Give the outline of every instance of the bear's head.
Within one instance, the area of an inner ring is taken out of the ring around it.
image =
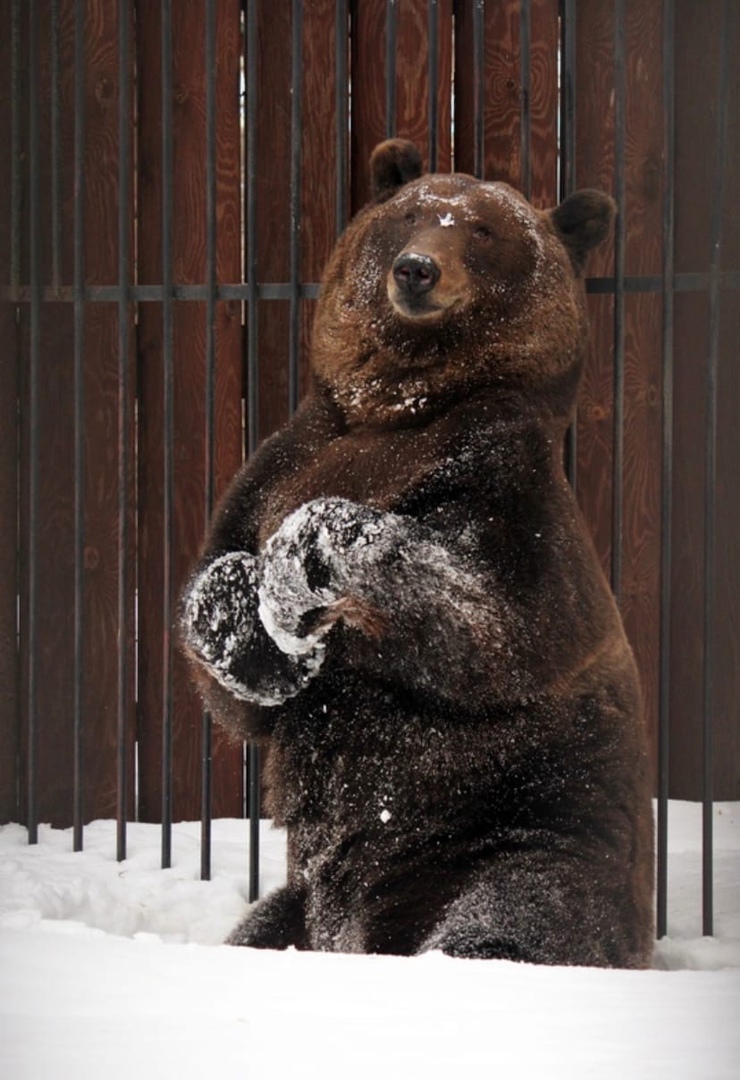
[[[314,375],[345,413],[348,423],[413,423],[455,400],[480,394],[496,396],[504,410],[535,411],[565,425],[575,402],[587,333],[582,272],[587,252],[606,237],[616,208],[609,196],[595,191],[578,191],[553,210],[539,211],[506,183],[480,181],[466,174],[423,175],[418,149],[402,139],[380,143],[371,157],[374,200],[355,217],[339,241],[326,269],[313,332],[312,360]]]

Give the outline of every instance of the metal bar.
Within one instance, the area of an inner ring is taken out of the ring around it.
[[[719,52],[717,123],[711,199],[711,241],[709,307],[709,345],[706,376],[706,424],[703,649],[702,786],[702,922],[704,936],[712,935],[714,923],[713,845],[714,750],[716,570],[717,408],[720,322],[720,295],[717,281],[722,258],[722,213],[724,204],[727,145],[729,69],[728,46],[728,0],[723,0]]]
[[[621,280],[625,295],[663,292],[663,275],[626,276]],[[708,273],[683,272],[674,274],[674,292],[708,292],[710,278]],[[207,301],[209,286],[204,284],[173,284],[168,292],[172,301]],[[127,290],[128,302],[162,302],[165,292],[162,284],[130,285]],[[256,298],[261,301],[289,300],[291,295],[291,283],[266,282],[256,284]],[[116,285],[99,286],[89,285],[84,287],[83,297],[86,302],[119,303],[121,289]],[[251,286],[247,283],[222,283],[217,285],[215,294],[218,301],[244,301],[248,299]],[[587,294],[602,295],[615,294],[617,280],[612,276],[587,278],[584,283]],[[0,301],[21,304],[30,303],[32,291],[28,285],[18,286],[0,286]],[[41,286],[40,293],[42,301],[74,302],[74,289],[69,286],[61,286],[57,292],[49,286]],[[740,271],[724,270],[717,273],[715,283],[720,291],[740,291]],[[300,299],[317,299],[320,292],[320,282],[300,283],[299,293]]]
[[[74,435],[74,586],[73,757],[73,851],[81,851],[83,846],[83,704],[82,700],[84,649],[83,611],[84,605],[84,419],[84,352],[85,306],[83,294],[85,275],[85,75],[85,0],[75,0],[74,17],[74,99],[75,123],[73,161],[74,187],[73,264],[74,284],[73,327]]]
[[[521,126],[520,141],[520,154],[521,190],[528,199],[531,194],[531,114],[530,110],[531,98],[531,5],[530,0],[520,0],[520,65],[521,99],[520,122]]]
[[[348,181],[347,154],[349,129],[349,117],[350,101],[348,77],[348,7],[347,0],[337,0],[336,11],[336,156],[336,233],[337,237],[344,229],[347,222],[347,203]]]
[[[438,0],[429,0],[428,11],[429,70],[429,172],[436,172],[438,167],[438,135],[439,113],[438,99],[439,93],[439,66],[438,61],[439,39],[439,15]]]
[[[474,175],[479,178],[484,177],[485,87],[485,0],[475,0],[473,8],[473,114],[474,164]]]
[[[615,196],[618,207],[615,236],[614,344],[613,401],[612,509],[611,585],[618,603],[621,599],[623,561],[623,479],[624,457],[624,386],[625,344],[624,329],[625,307],[624,297],[626,220],[625,148],[626,120],[625,112],[626,92],[626,35],[625,0],[615,0],[614,54],[615,58],[615,123],[614,176]]]
[[[38,5],[36,0],[29,0],[29,48],[28,61],[29,83],[29,168],[28,179],[29,201],[29,278],[30,282],[29,401],[28,424],[29,429],[28,538],[28,653],[27,668],[28,690],[27,753],[27,774],[26,779],[28,840],[30,844],[38,843],[38,816],[36,771],[37,749],[37,697],[36,690],[38,677],[37,584],[39,497],[39,418],[38,393],[40,350],[41,288],[40,243],[40,176],[39,95],[38,90],[40,74],[37,35],[39,28]]]
[[[162,718],[162,868],[171,867],[172,847],[172,713],[171,704],[173,643],[171,630],[172,600],[173,478],[173,321],[172,298],[172,167],[173,157],[172,132],[172,0],[161,0],[162,184],[162,272],[163,294],[162,304],[163,414],[163,577],[162,610],[163,623]]]
[[[385,67],[385,99],[386,121],[386,139],[396,136],[397,124],[396,65],[397,33],[397,0],[386,0],[386,44]]]
[[[662,439],[661,550],[658,748],[657,835],[656,922],[657,937],[663,937],[667,933],[668,863],[668,820],[670,737],[670,691],[671,659],[670,646],[672,579],[673,434],[674,351],[673,346],[674,299],[673,294],[674,264],[675,189],[674,6],[673,0],[665,0],[663,12],[663,88],[664,142],[663,249],[662,372]]]
[[[247,102],[246,107],[246,139],[247,175],[246,180],[247,218],[246,257],[247,293],[247,424],[248,454],[252,454],[257,447],[259,418],[258,383],[259,372],[258,361],[257,219],[256,180],[257,76],[257,24],[255,0],[249,0],[246,13],[246,46],[247,50],[246,79]],[[249,745],[248,803],[249,825],[249,871],[248,894],[250,902],[258,898],[259,890],[260,752],[256,742]]]
[[[118,444],[117,453],[118,475],[118,608],[120,625],[117,662],[117,858],[121,862],[127,855],[128,779],[127,741],[129,588],[128,561],[129,532],[128,527],[128,491],[130,467],[129,448],[129,352],[130,346],[129,323],[131,167],[130,120],[130,16],[129,5],[120,0],[118,9],[119,67],[118,130],[119,134],[118,217]]]
[[[564,0],[562,11],[560,53],[560,112],[561,116],[558,161],[559,174],[558,179],[559,196],[562,201],[575,190],[576,161],[576,101],[575,90],[576,68],[576,23],[575,0]],[[573,491],[577,492],[578,422],[577,404],[566,437],[566,463],[568,479]]]
[[[50,117],[51,195],[51,273],[52,287],[58,287],[61,281],[61,200],[60,169],[60,79],[59,56],[59,0],[51,0],[50,7]],[[77,8],[75,4],[75,22],[77,19]],[[75,78],[77,78],[77,67],[75,66]],[[75,52],[75,65],[77,64],[77,56]]]
[[[215,351],[216,289],[217,284],[216,241],[217,190],[216,185],[216,78],[217,66],[216,43],[216,13],[215,0],[206,0],[205,7],[206,132],[206,272],[207,294],[205,307],[206,321],[205,350],[205,377],[204,516],[206,523],[210,520],[214,503],[215,401],[214,389],[216,356]],[[211,876],[212,830],[212,719],[208,711],[204,709],[201,721],[201,880],[209,880]]]
[[[300,296],[300,252],[302,176],[302,166],[301,150],[303,94],[302,89],[302,35],[303,29],[302,0],[292,0],[291,61],[291,155],[290,178],[290,219],[291,225],[289,259],[290,284],[288,398],[289,413],[293,413],[298,406],[299,392],[299,368],[301,335],[300,320],[301,309]]]

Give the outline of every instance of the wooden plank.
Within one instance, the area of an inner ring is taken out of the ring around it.
[[[530,198],[534,205],[542,208],[556,205],[559,200],[558,177],[559,94],[558,77],[558,65],[560,24],[558,0],[533,0],[531,7],[530,94],[529,105],[531,130],[530,137]]]
[[[141,602],[139,646],[139,764],[140,816],[148,821],[160,818],[164,619],[174,626],[177,598],[203,539],[206,525],[205,422],[205,304],[179,301],[173,307],[173,354],[176,358],[173,387],[173,547],[171,553],[173,611],[162,610],[165,592],[162,480],[164,462],[163,419],[164,414],[162,314],[143,304],[140,313],[140,339],[143,364],[140,391],[139,583]],[[174,284],[200,283],[205,280],[206,232],[205,81],[205,8],[195,0],[189,0],[172,8],[173,154],[177,166],[171,176],[173,217],[172,254]],[[161,141],[161,29],[158,10],[143,9],[139,23],[138,54],[141,85],[140,280],[159,282],[162,274],[161,233],[162,182]],[[171,701],[173,759],[172,777],[173,817],[194,819],[200,815],[201,706],[193,691],[188,668],[178,649],[173,654]],[[239,354],[240,326],[234,305],[218,305],[216,349],[219,373],[214,390],[217,423],[216,480],[220,491],[240,459]],[[235,142],[225,144],[222,136],[218,157],[226,172],[218,174],[224,211],[219,232],[230,253],[221,257],[220,271],[233,273],[239,236]],[[219,43],[233,54],[220,72],[220,105],[227,116],[231,141],[238,123],[235,70],[239,8],[235,3],[221,8],[217,29]],[[214,777],[215,807],[218,813],[236,813],[241,805],[240,753],[219,743]]]
[[[19,585],[17,567],[18,464],[17,429],[18,406],[19,339],[15,306],[3,300],[0,304],[0,340],[2,347],[0,358],[0,519],[3,523],[0,533],[0,823],[18,820],[17,761],[20,728],[19,661],[17,642],[17,590]],[[0,38],[0,139],[4,147],[12,147],[12,78],[11,35],[7,30]],[[11,213],[4,213],[0,218],[0,285],[11,285]],[[0,156],[0,205],[11,208],[12,161],[10,152]],[[12,22],[10,0],[0,0],[0,21],[8,29]]]
[[[257,133],[256,188],[257,228],[257,274],[260,283],[288,282],[290,274],[290,257],[291,67],[291,0],[262,0],[258,5]],[[258,382],[259,424],[256,441],[261,441],[285,422],[289,415],[289,302],[280,300],[258,302]]]
[[[370,193],[368,162],[375,145],[385,139],[390,131],[401,137],[411,139],[419,146],[426,169],[430,160],[430,130],[429,81],[430,63],[429,4],[424,0],[408,0],[396,7],[395,80],[392,85],[395,98],[395,117],[387,117],[386,49],[387,37],[386,4],[357,4],[354,9],[352,47],[352,206],[354,213],[368,200]],[[437,66],[438,70],[437,171],[449,171],[452,163],[451,114],[452,29],[450,0],[443,0],[438,6]]]
[[[673,534],[671,634],[671,794],[678,798],[700,798],[702,767],[703,669],[705,464],[707,460],[707,371],[711,345],[710,302],[708,293],[675,295]],[[717,125],[717,76],[722,36],[722,2],[714,0],[700,6],[681,0],[675,4],[675,72],[691,69],[691,82],[675,77],[675,272],[708,272],[712,254],[712,205]],[[724,596],[735,577],[731,556],[717,549],[715,646],[725,654],[720,664],[714,656],[715,705],[724,704],[713,720],[716,746],[731,746],[737,721],[726,703],[735,693],[735,685],[723,683],[734,667],[717,627],[725,626],[735,601]],[[725,374],[722,387],[728,401],[718,398],[719,444],[733,445],[726,426],[736,427],[724,409],[734,398],[730,382],[737,377],[737,367],[729,380]],[[727,516],[727,503],[720,502],[717,509],[718,540],[733,515]],[[714,766],[724,769],[737,765],[738,758],[720,763],[718,754]],[[729,49],[730,69],[737,69],[737,53]],[[728,134],[738,147],[733,125],[728,124]],[[696,95],[696,85],[702,85],[702,95]]]
[[[502,0],[485,6],[483,22],[483,50],[484,64],[482,93],[484,177],[504,181],[527,193],[537,207],[552,206],[557,202],[558,136],[558,115],[559,101],[557,61],[559,42],[559,6],[556,0],[533,0],[529,7],[529,25],[523,24],[527,12],[519,0]],[[455,85],[455,153],[456,169],[473,173],[475,168],[475,77],[474,2],[467,0],[458,9],[455,27],[456,78]],[[530,42],[526,58],[521,54],[527,40],[527,28]],[[528,139],[529,169],[524,142]]]
[[[721,296],[718,376],[717,515],[717,620],[715,628],[717,687],[715,701],[717,721],[715,767],[716,798],[735,801],[740,798],[740,724],[738,720],[737,688],[740,683],[740,527],[737,485],[740,474],[740,371],[737,361],[737,343],[740,338],[740,308],[737,291],[727,289]],[[728,122],[726,136],[721,269],[740,271],[740,223],[734,204],[740,181],[740,127],[734,120],[740,112],[740,7],[730,4],[727,9],[728,17],[727,45],[730,59],[727,110]]]
[[[37,820],[66,828],[72,821],[73,703],[73,615],[74,607],[73,556],[73,329],[71,305],[49,302],[42,304],[39,318],[37,393],[38,473],[35,575],[36,619],[34,688],[35,700]],[[27,71],[27,78],[35,80],[39,105],[38,128],[38,166],[35,177],[38,187],[39,268],[43,284],[52,283],[52,191],[51,66],[50,45],[51,5],[42,1],[35,24],[23,18],[22,49],[28,50],[30,33],[36,34],[38,71]],[[27,813],[26,794],[29,736],[28,634],[29,630],[29,410],[22,415],[21,518],[22,571],[21,638],[24,652],[22,681],[21,790],[22,813]],[[61,238],[59,264],[63,280],[71,281],[71,238],[68,225],[73,221],[72,170],[74,117],[71,110],[60,110],[58,155]],[[73,100],[73,30],[71,1],[59,4],[59,42],[60,100]],[[31,177],[27,172],[22,181],[30,196]],[[24,380],[26,403],[28,390],[27,371]]]
[[[623,535],[621,603],[625,626],[637,658],[656,768],[658,735],[660,636],[662,434],[662,295],[627,295],[624,305],[624,408]],[[662,5],[659,0],[631,0],[626,6],[625,31],[626,100],[625,105],[625,274],[630,275],[660,275],[663,264],[663,179],[664,114],[654,104],[662,99],[663,62]]]
[[[217,5],[216,50],[218,61],[216,83],[216,243],[216,274],[219,282],[239,282],[241,273],[241,228],[242,224],[240,82],[242,36],[240,4],[236,2]],[[218,500],[241,463],[243,454],[242,403],[243,336],[240,304],[232,300],[216,303],[214,413],[215,438],[214,457],[214,500]],[[214,730],[212,746],[212,810],[215,817],[238,817],[243,813],[244,777],[242,748],[234,745],[220,730]]]
[[[480,42],[476,42],[475,0],[465,0],[458,8],[455,37],[455,160],[458,171],[475,173],[476,101],[480,100],[483,113],[483,177],[490,180],[503,180],[521,188],[521,116],[520,9],[519,0],[502,0],[485,6],[482,19],[483,53],[482,94],[476,86],[476,48],[480,48]]]
[[[336,93],[327,93],[327,86],[335,86],[337,77],[336,62],[336,43],[335,0],[318,0],[304,10],[303,63],[303,126],[301,146],[302,189],[301,196],[300,275],[303,283],[319,282],[334,245],[340,224],[337,220],[336,193],[338,166],[335,152],[338,120]],[[307,388],[312,324],[316,301],[303,301],[301,306],[302,340],[299,377],[299,391],[302,397]]]
[[[590,342],[576,424],[576,491],[604,570],[608,575],[611,558],[612,536],[613,375],[614,357],[614,298],[608,295],[590,295],[588,299]],[[575,101],[576,119],[574,175],[576,187],[594,187],[610,192],[613,187],[614,163],[614,76],[613,5],[611,0],[576,5],[576,72]],[[595,277],[614,273],[614,243],[611,239],[589,256],[588,274]]]
[[[386,31],[385,23],[386,7],[384,3],[356,3],[353,7],[351,50],[352,94],[351,171],[351,206],[353,214],[368,201],[370,194],[368,163],[373,147],[386,138],[385,67]]]
[[[133,622],[135,578],[128,573],[127,624],[122,627],[118,593],[119,529],[118,437],[119,390],[118,361],[118,311],[114,304],[87,304],[84,321],[84,419],[85,441],[84,539],[83,784],[83,811],[86,819],[116,816],[117,797],[118,647],[124,647],[128,653],[129,705],[127,752],[128,758],[128,805],[133,809],[134,775]],[[118,275],[119,132],[118,117],[119,67],[117,5],[99,5],[86,21],[85,56],[85,277],[90,285],[115,283]],[[133,342],[133,314],[129,315],[129,340]],[[123,556],[132,570],[132,547]],[[133,422],[126,436],[133,443]],[[134,147],[129,133],[129,161]],[[133,370],[133,348],[127,360]]]
[[[705,370],[708,335],[708,301],[704,292],[675,295],[674,342],[674,432],[671,594],[670,631],[671,658],[670,703],[670,793],[673,798],[696,799],[701,797],[702,737],[701,733],[702,701],[704,584],[702,570],[704,559],[704,470],[706,434],[704,408],[705,394]]]

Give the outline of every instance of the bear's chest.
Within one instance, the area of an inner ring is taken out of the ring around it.
[[[441,476],[454,460],[443,430],[402,431],[391,432],[357,431],[334,439],[304,458],[267,493],[260,522],[259,537],[260,548],[293,510],[313,499],[331,497],[343,498],[384,511],[396,511],[409,494],[417,491],[435,476]]]

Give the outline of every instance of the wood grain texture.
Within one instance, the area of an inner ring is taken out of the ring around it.
[[[40,313],[39,326],[37,417],[38,421],[36,558],[35,562],[36,616],[35,665],[36,784],[38,820],[66,826],[72,819],[73,705],[73,622],[74,600],[73,565],[73,325],[70,305],[45,303]],[[26,75],[35,80],[39,106],[38,183],[39,270],[43,282],[52,282],[51,87],[50,35],[42,30],[51,24],[50,4],[41,3],[36,25],[24,18],[22,48],[28,49],[30,33],[36,35],[39,69]],[[22,392],[26,407],[21,414],[21,561],[22,727],[20,750],[21,813],[25,815],[29,736],[29,685],[28,680],[30,551],[29,478],[30,431],[28,368],[25,369]],[[73,221],[72,180],[73,110],[59,109],[59,191],[62,228],[60,262],[62,273],[71,275],[71,230],[65,226]],[[60,104],[71,101],[73,87],[71,2],[59,5]],[[24,338],[24,352],[30,348],[30,338]]]
[[[702,735],[703,617],[704,595],[704,482],[706,433],[705,420],[705,370],[708,336],[708,299],[705,293],[688,293],[675,296],[674,343],[674,429],[671,594],[670,630],[671,656],[670,705],[670,793],[677,798],[699,798],[701,794]]]
[[[556,205],[559,200],[558,181],[558,140],[559,118],[558,58],[559,42],[559,3],[555,0],[533,0],[531,7],[530,98],[530,199],[536,207],[548,207]]]
[[[178,302],[173,305],[173,496],[172,611],[164,613],[163,457],[163,348],[161,312],[143,305],[140,314],[140,379],[139,581],[151,601],[141,609],[139,640],[139,711],[140,815],[156,821],[160,813],[164,619],[174,626],[177,598],[199,549],[206,526],[205,356],[206,352],[206,309],[204,303]],[[173,282],[198,284],[206,279],[205,8],[194,1],[173,6],[172,46],[173,232]],[[239,9],[237,4],[219,5],[217,44],[224,57],[217,69],[217,123],[226,125],[217,141],[218,243],[217,272],[233,279],[240,261],[239,222],[238,96]],[[161,86],[159,13],[150,11],[142,16],[138,43],[141,87],[140,122],[143,174],[140,184],[140,271],[146,280],[161,281]],[[235,304],[218,304],[216,311],[215,420],[217,431],[214,477],[217,495],[241,460],[240,388],[241,374],[241,329]],[[173,804],[176,819],[200,816],[200,739],[202,711],[180,651],[174,650],[170,708],[173,726]],[[214,812],[238,814],[242,803],[241,753],[218,738],[214,748]]]
[[[119,550],[118,416],[119,412],[118,311],[114,305],[87,304],[84,323],[84,421],[85,427],[83,668],[84,678],[83,705],[84,748],[83,767],[83,805],[86,818],[115,817],[117,798],[118,648],[126,649],[128,680],[127,754],[128,806],[133,807],[135,714],[134,695],[133,621],[135,584],[133,546],[123,553]],[[85,275],[88,285],[116,283],[118,275],[119,134],[118,128],[119,74],[117,5],[90,7],[85,26]],[[118,593],[120,558],[126,559],[129,569],[126,625],[122,625]],[[129,370],[133,372],[133,313],[129,313]],[[130,416],[133,412],[133,379],[129,379]],[[129,161],[133,160],[133,132],[129,133]],[[131,423],[125,436],[131,445],[135,431]]]
[[[18,416],[19,339],[15,306],[8,301],[0,301],[0,520],[3,524],[0,530],[0,823],[18,819],[17,784],[16,780],[20,727],[19,662],[16,633],[18,576],[17,564],[18,468],[17,428]],[[0,284],[9,286],[11,266],[11,153],[0,154],[0,204],[8,210],[0,216]],[[7,32],[0,36],[0,141],[5,148],[12,147],[12,90],[11,35]],[[0,0],[0,25],[11,26],[11,5],[9,0]]]

